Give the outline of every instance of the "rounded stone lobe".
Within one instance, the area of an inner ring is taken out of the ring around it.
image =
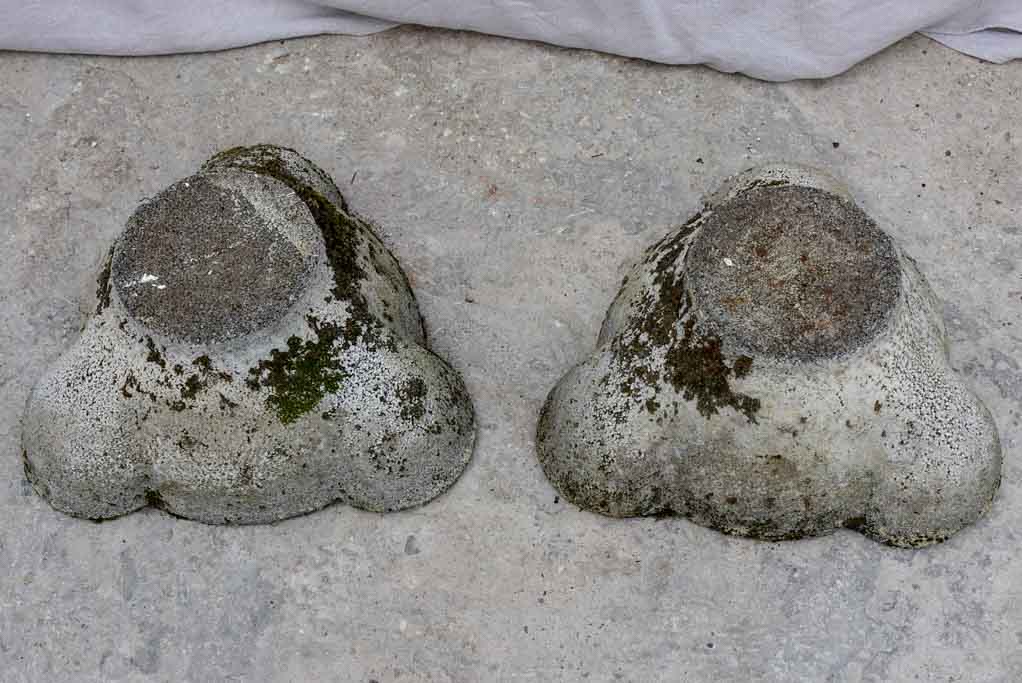
[[[860,208],[841,198],[814,188],[784,185],[754,188],[712,209],[687,255],[686,268],[695,304],[702,312],[703,322],[734,349],[754,354],[807,359],[833,357],[859,348],[881,328],[895,304],[899,293],[900,270],[892,242]]]
[[[275,321],[285,313],[302,288],[315,262],[298,250],[240,191],[223,188],[203,176],[194,176],[173,185],[135,212],[115,250],[111,269],[114,286],[128,313],[155,332],[192,343],[207,343],[239,337]]]

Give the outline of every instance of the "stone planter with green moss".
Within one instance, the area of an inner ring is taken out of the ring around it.
[[[854,203],[846,190],[826,174],[804,167],[776,165],[742,173],[709,200],[701,213],[654,245],[627,278],[607,315],[595,353],[564,376],[550,394],[540,419],[536,447],[546,475],[567,498],[582,507],[612,516],[677,514],[728,533],[769,540],[792,539],[849,527],[890,545],[915,546],[941,541],[982,516],[1000,484],[1001,450],[991,414],[952,371],[940,306],[913,261]]]
[[[78,342],[41,379],[30,396],[24,434],[25,472],[37,491],[62,512],[93,519],[112,518],[151,504],[173,514],[210,523],[265,523],[308,512],[338,501],[372,511],[398,510],[430,501],[454,483],[470,459],[475,435],[472,404],[458,373],[429,350],[415,298],[397,261],[364,221],[351,213],[330,177],[295,152],[269,145],[227,150],[210,159],[198,174],[178,182],[136,209],[100,275],[91,315]]]

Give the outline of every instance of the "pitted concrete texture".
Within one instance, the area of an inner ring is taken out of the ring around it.
[[[565,497],[581,507],[614,516],[677,514],[728,533],[769,540],[794,539],[849,527],[887,544],[912,547],[945,540],[986,512],[1000,484],[1002,455],[996,428],[987,409],[961,382],[949,364],[947,337],[935,297],[912,261],[842,192],[826,191],[837,182],[808,168],[772,166],[743,173],[692,219],[654,245],[626,280],[605,321],[596,353],[569,372],[551,393],[538,423],[537,450],[546,474]]]
[[[745,352],[806,358],[827,357],[860,347],[883,325],[895,303],[899,288],[899,267],[891,240],[855,204],[820,189],[793,184],[757,185],[754,180],[750,189],[705,213],[689,256],[690,289],[707,330]]]
[[[282,211],[280,207],[258,209],[246,196],[244,185],[251,182],[245,174],[235,173],[229,182],[225,176],[214,180],[201,175],[179,181],[153,201],[143,204],[131,218],[112,261],[112,281],[128,314],[161,334],[199,344],[237,337],[251,332],[279,319],[291,306],[304,287],[316,261],[315,245],[318,233],[315,224],[300,213],[300,204],[296,202]],[[271,225],[267,217],[273,216],[277,225]],[[273,195],[264,192],[266,203]]]
[[[368,38],[309,38],[211,54],[136,59],[0,54],[0,654],[3,683],[325,682],[382,683],[622,683],[732,681],[858,683],[1014,683],[1022,680],[1022,269],[1022,182],[1022,64],[988,66],[916,36],[833,80],[768,84],[701,68],[676,68],[478,35],[406,27]],[[988,514],[944,543],[917,549],[892,549],[851,530],[779,544],[726,535],[676,516],[612,518],[572,506],[547,480],[534,452],[537,418],[554,381],[592,353],[601,323],[630,266],[734,173],[781,158],[825,169],[854,189],[856,203],[918,262],[942,306],[953,366],[994,414],[1003,446],[1002,486]],[[108,250],[139,203],[195,172],[217,149],[267,141],[298,150],[335,178],[352,210],[368,217],[407,275],[428,326],[430,346],[462,375],[475,405],[479,441],[468,467],[448,493],[423,506],[383,515],[340,505],[270,525],[224,526],[185,522],[148,508],[98,525],[55,512],[23,478],[21,448],[25,403],[31,388],[78,339],[80,292],[93,291]]]
[[[474,437],[472,405],[458,374],[428,350],[413,294],[396,261],[364,222],[344,211],[334,184],[309,162],[289,150],[262,145],[220,153],[198,174],[176,183],[136,210],[99,277],[96,308],[77,344],[40,380],[29,402],[24,434],[25,473],[37,491],[59,510],[90,519],[109,519],[151,504],[173,514],[210,523],[255,523],[275,521],[343,501],[366,510],[393,511],[427,502],[446,490],[458,477],[471,456]]]

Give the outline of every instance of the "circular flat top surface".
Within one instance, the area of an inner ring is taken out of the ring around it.
[[[850,202],[820,190],[796,186],[755,188],[720,206],[708,217],[688,254],[686,267],[693,299],[716,334],[746,351],[777,356],[809,358],[832,357],[859,347],[883,325],[899,294],[900,270],[892,242],[863,211]]]
[[[281,317],[300,290],[310,269],[310,261],[253,206],[240,191],[222,188],[203,176],[194,176],[173,185],[136,211],[117,245],[111,271],[119,297],[132,316],[155,331],[182,340],[199,343],[223,340],[249,333]]]

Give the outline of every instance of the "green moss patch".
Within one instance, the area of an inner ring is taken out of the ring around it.
[[[344,326],[307,319],[316,339],[306,341],[294,335],[289,339],[287,349],[274,349],[268,357],[249,370],[248,386],[253,389],[267,387],[273,390],[265,401],[283,423],[288,424],[314,409],[322,398],[339,390],[346,375],[340,364],[341,353],[359,340],[371,350],[383,346],[396,351],[395,340],[370,313],[360,285],[368,277],[358,258],[359,248],[368,236],[366,228],[346,213],[347,208],[343,201],[339,209],[326,197],[290,172],[279,154],[279,148],[268,144],[249,147],[238,147],[223,151],[208,161],[203,168],[234,167],[278,180],[293,190],[309,210],[322,235],[334,282],[331,293],[334,298],[347,303],[349,317]],[[323,182],[336,189],[328,175],[309,162],[309,166]],[[367,251],[375,255],[373,243],[366,242]]]
[[[337,342],[344,335],[341,327],[330,323],[320,324],[314,320],[309,320],[317,337],[313,340],[303,340],[296,336],[289,337],[287,350],[274,349],[270,353],[270,358],[261,360],[257,366],[249,370],[250,377],[245,381],[251,389],[267,387],[273,391],[266,399],[267,406],[273,409],[283,424],[292,423],[315,408],[326,395],[338,391],[347,375],[339,361],[340,346]]]

